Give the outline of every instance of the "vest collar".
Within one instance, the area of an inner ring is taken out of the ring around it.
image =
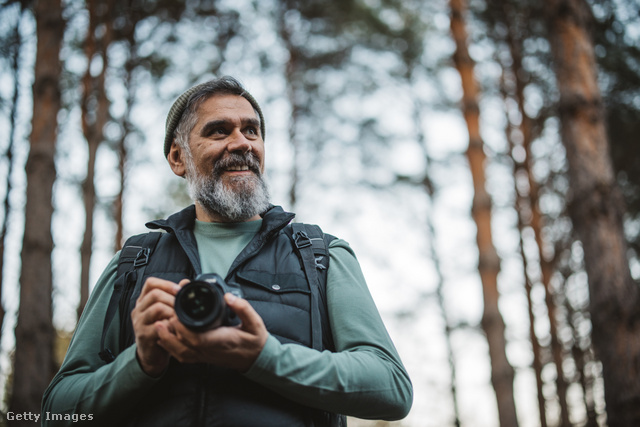
[[[146,227],[150,229],[162,229],[168,232],[175,232],[179,230],[192,230],[196,218],[195,211],[195,205],[190,205],[182,210],[173,214],[166,219],[155,220],[146,223]],[[274,230],[277,231],[293,220],[295,214],[285,211],[279,206],[271,205],[265,212],[261,214],[263,221],[261,232],[270,233]]]
[[[170,216],[166,219],[157,220],[146,223],[147,228],[152,229],[161,229],[174,234],[193,265],[194,270],[196,274],[201,274],[201,266],[195,238],[192,231],[196,216],[195,213],[195,205],[191,205],[186,208]],[[263,222],[260,230],[252,240],[236,259],[230,268],[230,272],[236,268],[243,262],[248,259],[257,254],[267,241],[269,240],[290,222],[294,219],[295,214],[284,211],[280,206],[269,205],[271,206],[262,214]]]

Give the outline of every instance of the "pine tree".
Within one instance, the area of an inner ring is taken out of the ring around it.
[[[566,149],[571,187],[570,213],[575,231],[582,244],[590,292],[590,308],[593,331],[592,335],[597,357],[602,361],[608,423],[611,427],[640,425],[640,386],[637,380],[637,368],[640,364],[640,290],[631,278],[627,256],[627,247],[623,230],[624,203],[616,182],[610,157],[605,122],[606,114],[598,83],[594,46],[589,35],[589,27],[592,14],[585,0],[545,0],[549,35],[559,93],[558,111],[561,125],[561,138]]]
[[[10,410],[17,413],[39,411],[42,395],[56,369],[53,351],[55,334],[52,322],[52,279],[51,256],[53,241],[51,232],[52,206],[52,192],[56,174],[54,159],[58,126],[57,118],[61,103],[59,83],[61,72],[59,56],[65,27],[60,0],[37,0],[34,6],[37,37],[37,46],[33,90],[33,114],[29,153],[26,166],[27,182],[25,214],[25,229],[22,251],[22,270],[20,280],[20,306],[15,334],[16,338],[15,363]],[[32,425],[31,421],[25,421],[23,425]]]
[[[453,60],[460,75],[463,89],[462,109],[469,136],[469,145],[466,152],[473,181],[474,192],[472,215],[477,227],[477,242],[479,254],[478,268],[483,288],[484,310],[481,324],[488,342],[491,365],[491,381],[496,395],[500,427],[513,427],[518,426],[513,387],[514,371],[506,356],[505,324],[498,306],[499,295],[497,279],[500,268],[500,259],[492,242],[491,219],[492,200],[485,186],[485,170],[486,156],[480,130],[479,89],[474,76],[474,63],[468,52],[468,40],[465,20],[466,4],[465,0],[450,0],[451,31],[456,47]]]

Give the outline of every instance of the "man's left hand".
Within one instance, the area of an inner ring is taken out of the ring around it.
[[[222,327],[202,332],[195,332],[188,329],[174,316],[170,319],[155,323],[159,338],[158,344],[181,363],[207,363],[236,370],[245,373],[252,365],[262,350],[268,337],[268,333],[262,319],[246,300],[227,293],[224,298],[227,304],[236,314],[242,322],[239,327]]]

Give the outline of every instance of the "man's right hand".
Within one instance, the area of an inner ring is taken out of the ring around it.
[[[161,375],[168,366],[170,356],[167,351],[158,345],[158,335],[154,323],[167,319],[174,315],[174,306],[175,296],[183,284],[189,281],[185,279],[179,284],[165,280],[151,277],[146,280],[131,316],[137,349],[137,357],[143,371],[149,375],[156,377]]]

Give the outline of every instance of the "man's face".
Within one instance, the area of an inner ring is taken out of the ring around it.
[[[198,172],[206,175],[210,174],[216,162],[225,158],[231,153],[245,154],[251,152],[259,163],[259,173],[264,172],[264,143],[260,134],[260,128],[259,121],[251,104],[244,97],[233,95],[218,95],[205,100],[198,109],[198,120],[190,134],[189,143],[193,159]],[[221,178],[228,180],[234,177],[255,173],[255,171],[239,170],[232,170],[235,168],[227,168]]]
[[[254,109],[244,97],[233,95],[216,95],[204,101],[197,110],[198,119],[189,136],[190,153],[184,153],[186,168],[186,176],[192,196],[211,220],[222,221],[244,221],[254,218],[268,207],[268,192],[262,176],[264,169],[264,143],[260,134],[260,125]]]

